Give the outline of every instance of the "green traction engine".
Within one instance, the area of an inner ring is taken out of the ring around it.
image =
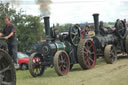
[[[82,59],[81,59],[76,55],[79,54],[78,50],[78,45],[81,39],[80,38],[80,27],[78,25],[74,25],[71,27],[70,28],[68,32],[65,32],[57,33],[55,27],[50,28],[50,26],[49,17],[44,17],[45,30],[47,37],[46,36],[46,41],[42,42],[38,48],[37,47],[36,52],[32,53],[29,62],[29,68],[30,74],[34,77],[41,76],[44,72],[47,67],[54,67],[57,74],[60,76],[66,75],[73,66],[73,64],[79,63]],[[94,67],[95,62],[90,65],[93,65]],[[92,67],[87,67],[87,68],[91,68]]]

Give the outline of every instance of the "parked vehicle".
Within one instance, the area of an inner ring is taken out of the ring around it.
[[[18,52],[17,55],[18,59],[19,69],[24,70],[28,69],[29,57],[27,54],[20,52]]]
[[[46,41],[42,42],[39,47],[38,47],[34,53],[32,53],[29,62],[29,70],[30,74],[34,77],[41,76],[43,74],[46,67],[54,67],[56,72],[59,76],[62,76],[68,74],[68,73],[73,66],[73,64],[77,64],[79,63],[77,59],[77,47],[80,40],[80,29],[78,25],[77,24],[72,26],[69,30],[68,32],[59,33],[57,32],[56,31],[54,27],[50,28],[50,26],[49,17],[44,17],[44,23],[46,35]],[[92,67],[91,64],[89,68],[92,68],[94,66],[95,62],[94,63]],[[81,60],[83,60],[82,58]]]

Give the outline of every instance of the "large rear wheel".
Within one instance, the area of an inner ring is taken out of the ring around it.
[[[55,70],[59,76],[61,76],[65,75],[69,72],[70,68],[70,62],[68,54],[64,51],[60,50],[61,51],[57,51],[54,57],[54,64]]]
[[[5,51],[0,49],[0,85],[16,85],[16,73],[13,62],[11,58]]]
[[[120,20],[118,20],[115,25],[116,29],[116,33],[118,34],[119,38],[123,39],[127,36],[127,32],[126,23],[125,25],[124,21]]]
[[[40,76],[44,73],[45,67],[46,66],[42,66],[43,60],[43,56],[41,54],[37,53],[33,53],[30,58],[29,61],[29,70],[30,74],[34,77]]]
[[[93,43],[92,39],[85,39],[81,40],[78,46],[77,57],[78,57],[78,61],[80,65],[83,69],[89,69],[94,67],[96,63],[96,59],[95,48],[94,41]]]

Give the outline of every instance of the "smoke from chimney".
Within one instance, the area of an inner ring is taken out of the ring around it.
[[[36,0],[36,2],[40,7],[41,14],[44,16],[49,16],[50,14],[50,9],[49,5],[52,3],[51,0]]]
[[[49,5],[53,2],[50,0],[35,0],[36,4],[40,6],[40,11],[43,16],[49,16],[50,14],[50,6]],[[19,6],[25,2],[24,0],[6,0],[2,2],[6,2],[7,4],[7,2],[13,5],[18,6]]]

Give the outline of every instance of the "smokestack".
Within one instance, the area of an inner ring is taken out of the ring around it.
[[[99,33],[99,14],[97,13],[95,14],[93,14],[94,21],[95,29],[95,34],[98,35]]]
[[[49,17],[44,17],[44,24],[45,28],[46,36],[50,37],[50,26]]]

